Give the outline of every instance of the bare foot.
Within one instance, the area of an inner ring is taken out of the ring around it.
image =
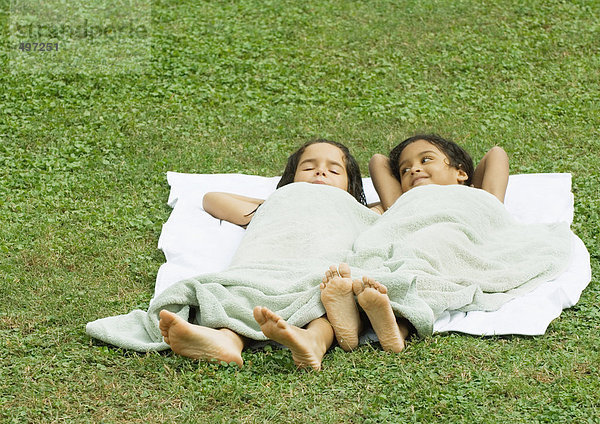
[[[335,336],[339,344],[344,350],[349,351],[357,347],[359,339],[359,334],[361,327],[360,317],[354,296],[353,287],[349,266],[345,263],[341,263],[338,270],[335,266],[331,266],[325,275],[321,284],[321,299],[327,313],[327,318],[330,322],[334,330]]]
[[[389,298],[387,295],[387,288],[383,285],[369,277],[363,277],[363,281],[355,280],[353,286],[358,302],[367,315],[383,349],[387,351],[398,352],[402,351],[405,346],[405,339],[408,335],[408,328],[404,325],[399,326],[390,304]]]
[[[324,318],[319,318],[309,323],[306,330],[289,324],[279,316],[267,308],[258,306],[253,309],[254,317],[260,326],[265,336],[287,347],[291,350],[294,362],[298,367],[303,368],[311,367],[316,370],[320,370],[323,356],[333,341],[333,330],[328,321]]]
[[[166,310],[162,310],[159,315],[160,317],[159,326],[165,342],[170,345],[171,349],[176,353],[194,359],[203,359],[211,361],[223,361],[229,363],[234,362],[241,367],[243,363],[241,352],[243,348],[243,341],[241,337],[234,332],[226,328],[220,329],[214,329],[189,323],[180,317]]]

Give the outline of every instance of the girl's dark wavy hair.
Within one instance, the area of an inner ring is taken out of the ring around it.
[[[286,167],[277,186],[279,188],[294,182],[294,178],[301,156],[308,146],[318,143],[328,143],[338,148],[343,152],[344,164],[346,168],[348,181],[348,192],[362,204],[367,206],[366,198],[363,189],[361,173],[358,163],[350,153],[348,148],[342,144],[337,142],[325,139],[316,139],[306,143],[288,157]]]
[[[474,172],[474,167],[472,159],[466,151],[453,141],[446,139],[436,134],[419,134],[408,138],[392,149],[389,155],[390,166],[393,174],[398,181],[401,181],[399,162],[402,151],[411,143],[421,140],[427,141],[439,148],[449,160],[449,166],[462,170],[467,174],[468,178],[464,185],[470,186],[472,183],[472,179]]]

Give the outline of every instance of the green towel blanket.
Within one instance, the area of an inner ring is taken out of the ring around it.
[[[570,256],[570,232],[568,224],[518,224],[495,197],[484,191],[462,186],[427,186],[415,188],[402,196],[382,217],[360,204],[346,192],[330,186],[295,183],[276,190],[256,212],[228,269],[177,283],[152,300],[148,311],[135,310],[128,314],[96,320],[87,324],[86,331],[90,336],[117,346],[138,351],[164,350],[169,347],[163,342],[158,326],[158,313],[164,308],[188,319],[191,307],[195,309],[195,323],[214,328],[227,327],[241,335],[257,340],[265,339],[252,315],[254,306],[266,306],[294,325],[303,326],[326,313],[320,301],[319,283],[328,267],[344,261],[349,263],[354,279],[366,274],[385,284],[395,313],[408,319],[422,336],[431,334],[436,316],[447,310],[494,310],[514,297],[531,290],[542,282],[550,280],[565,269]]]

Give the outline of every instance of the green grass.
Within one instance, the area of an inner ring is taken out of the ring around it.
[[[0,419],[4,422],[405,422],[598,422],[600,418],[600,214],[600,102],[600,3],[596,1],[381,1],[153,1],[151,9],[151,54],[136,72],[117,72],[116,68],[91,67],[54,73],[16,68],[11,58],[9,0],[0,1],[0,292]],[[512,173],[572,172],[576,214],[572,229],[582,238],[592,256],[593,278],[578,304],[552,323],[545,336],[484,338],[453,334],[411,341],[406,352],[396,356],[368,344],[349,354],[337,349],[326,355],[321,373],[296,371],[287,351],[245,351],[243,370],[195,362],[168,354],[142,355],[100,345],[84,335],[85,322],[147,306],[157,271],[164,258],[156,246],[162,223],[168,218],[166,172],[240,172],[272,176],[281,174],[287,154],[308,138],[329,137],[349,145],[365,171],[370,154],[385,151],[416,131],[435,131],[461,142],[477,160],[496,143],[509,152]]]

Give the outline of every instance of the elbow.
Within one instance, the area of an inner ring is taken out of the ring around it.
[[[497,164],[494,166],[501,167],[508,175],[509,169],[509,159],[508,155],[503,148],[498,146],[494,146],[487,154],[488,159],[488,163],[492,163]]]
[[[203,209],[207,212],[211,214],[215,204],[218,198],[218,193],[213,192],[209,192],[204,195],[202,205]]]
[[[386,156],[382,154],[374,154],[369,161],[369,171],[371,175],[375,169],[384,168],[389,168],[389,158]]]
[[[498,146],[494,146],[491,150],[490,148],[490,154],[493,155],[499,159],[504,159],[507,163],[509,159],[506,152],[502,147]]]

